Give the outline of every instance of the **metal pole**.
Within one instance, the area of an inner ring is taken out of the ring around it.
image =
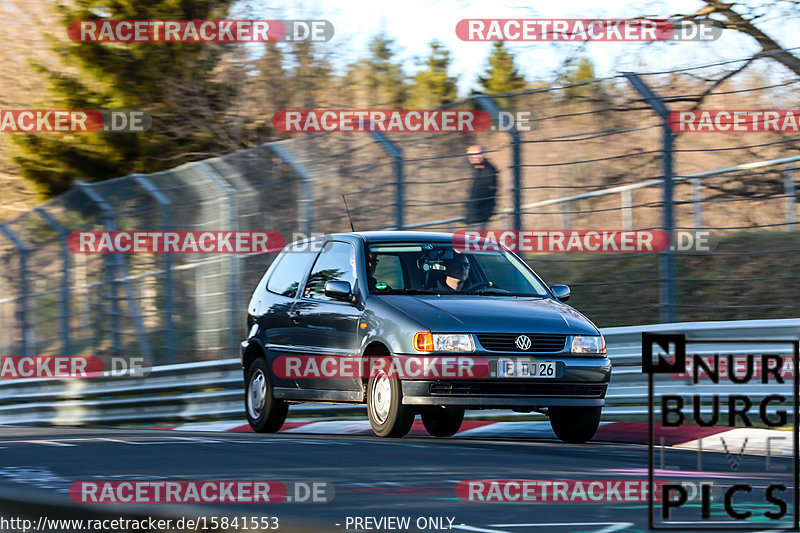
[[[19,252],[20,276],[19,282],[20,294],[18,313],[19,313],[22,347],[22,355],[29,356],[34,355],[34,341],[33,332],[28,321],[28,306],[30,293],[28,284],[27,261],[30,250],[8,227],[0,222],[0,232],[8,238]]]
[[[396,191],[395,200],[396,204],[395,217],[395,224],[397,230],[404,230],[404,187],[403,164],[403,154],[401,149],[380,131],[374,130],[369,133],[393,159],[393,163]]]
[[[61,309],[60,324],[63,347],[63,355],[68,356],[72,356],[70,333],[70,296],[69,289],[70,277],[69,273],[70,269],[70,253],[67,244],[67,239],[69,235],[69,231],[56,221],[48,212],[41,208],[34,208],[34,211],[55,231],[59,234],[61,245],[62,267],[61,295],[60,304]]]
[[[663,228],[669,239],[673,243],[674,223],[673,180],[673,134],[667,122],[669,110],[662,101],[635,73],[629,72],[622,73],[634,88],[662,119],[662,134],[663,146],[662,157],[663,179]],[[677,296],[675,272],[675,256],[671,246],[662,252],[660,266],[661,288],[661,321],[669,323],[677,321]]]
[[[702,204],[703,200],[702,183],[699,178],[692,178],[691,182],[693,197],[693,224],[696,229],[703,229],[703,212]]]
[[[513,180],[512,191],[513,207],[512,211],[513,215],[513,225],[515,230],[520,231],[522,226],[521,215],[522,208],[521,203],[522,190],[521,165],[521,135],[514,124],[508,131],[511,138],[512,156],[512,170]],[[491,97],[484,95],[477,95],[475,98],[477,104],[484,110],[488,112],[493,120],[497,119],[500,109]]]
[[[786,163],[784,169],[784,187],[786,198],[786,215],[787,229],[790,231],[797,231],[796,186],[793,177],[793,168],[790,163]]]
[[[175,341],[175,334],[173,320],[173,287],[172,254],[162,254],[164,263],[164,277],[163,281],[165,326],[165,351],[167,355],[167,363],[176,363]],[[163,230],[172,230],[171,209],[171,202],[145,175],[132,175],[134,181],[144,189],[160,206]]]
[[[521,176],[521,141],[520,134],[515,127],[509,132],[512,139],[513,167],[513,211],[514,229],[519,232],[522,226],[521,217],[521,197],[522,193]]]
[[[562,224],[562,230],[567,231],[571,229],[571,206],[570,202],[566,202],[562,204],[561,214]]]
[[[673,190],[673,134],[666,122],[666,117],[664,117],[663,134],[663,150],[662,159],[664,178],[664,214],[664,230],[669,238],[669,242],[674,242],[674,213]],[[671,245],[663,251],[661,260],[664,282],[662,286],[661,295],[663,306],[662,322],[673,323],[677,321],[677,309],[676,304],[677,296],[675,255]]]
[[[632,191],[627,189],[621,192],[622,216],[623,228],[626,230],[632,230],[633,228]]]
[[[298,224],[301,230],[305,232],[307,237],[311,237],[314,232],[315,225],[314,198],[314,182],[313,173],[307,166],[308,161],[304,160],[298,160],[295,153],[290,149],[293,139],[289,139],[282,141],[276,141],[265,144],[296,173],[299,179],[298,217],[299,216]]]

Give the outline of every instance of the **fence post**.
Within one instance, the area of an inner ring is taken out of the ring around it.
[[[791,231],[797,231],[796,188],[793,177],[793,168],[790,163],[786,163],[784,167],[784,187],[786,198],[786,215],[787,229]]]
[[[626,189],[621,192],[622,216],[623,229],[628,230],[633,230],[633,220],[632,197],[632,193],[630,189]]]
[[[703,200],[702,183],[699,178],[692,178],[691,181],[692,190],[693,222],[694,229],[703,229],[703,217],[702,204]]]
[[[674,223],[673,185],[673,134],[668,124],[669,109],[634,72],[624,72],[623,74],[635,89],[662,119],[662,140],[663,144],[662,155],[663,179],[663,229],[673,243]],[[669,323],[677,321],[677,296],[675,270],[675,257],[673,251],[668,246],[661,256],[660,272],[661,282],[661,304],[662,308],[661,321]]]
[[[117,285],[121,279],[128,301],[132,319],[136,332],[137,342],[142,355],[147,361],[151,360],[151,354],[139,306],[130,281],[127,277],[127,269],[124,262],[119,253],[104,253],[106,264],[106,278],[112,289],[112,345],[115,353],[121,353],[120,330],[120,311],[118,297],[118,289]],[[102,214],[106,231],[116,231],[114,211],[111,205],[88,184],[78,179],[75,183],[76,188],[89,198],[100,210]]]
[[[176,363],[174,338],[175,334],[173,320],[173,290],[172,267],[172,257],[170,253],[162,254],[164,263],[164,278],[163,282],[164,298],[165,327],[166,331],[165,340],[165,349],[167,356],[167,363]],[[132,176],[135,182],[147,192],[160,206],[162,227],[166,230],[172,230],[171,207],[172,203],[145,175],[134,174]]]
[[[244,328],[244,321],[239,322],[238,318],[241,311],[240,298],[240,278],[239,259],[236,254],[229,254],[228,260],[230,267],[230,273],[228,277],[228,287],[231,310],[228,314],[230,321],[228,329],[228,346],[232,349],[236,349],[238,342],[236,334]],[[226,200],[226,207],[227,231],[237,231],[239,226],[239,213],[237,200],[228,184],[219,179],[214,170],[207,167],[205,163],[199,161],[194,166],[202,175],[212,182]]]
[[[512,155],[513,159],[512,167],[513,177],[512,193],[513,201],[513,220],[514,230],[520,231],[522,226],[521,217],[521,198],[522,194],[521,175],[521,135],[514,124],[508,131],[511,138]],[[475,99],[477,103],[481,108],[489,113],[493,121],[498,117],[500,109],[491,97],[484,95],[477,95]]]
[[[381,132],[376,130],[371,130],[370,134],[381,146],[388,155],[393,158],[393,165],[396,189],[396,202],[395,225],[397,230],[404,230],[404,186],[403,163],[403,154],[401,149]]]
[[[61,311],[60,324],[63,347],[63,355],[68,356],[72,356],[70,333],[70,294],[69,290],[70,274],[69,276],[70,269],[69,250],[67,244],[67,239],[69,235],[69,231],[60,224],[45,210],[37,207],[33,210],[52,228],[60,235],[62,266],[61,295],[60,303]]]
[[[28,285],[27,260],[30,248],[25,244],[4,224],[0,223],[0,232],[10,240],[17,250],[19,254],[20,274],[19,284],[20,290],[19,306],[18,310],[20,322],[22,349],[22,355],[29,356],[33,355],[35,340],[33,336],[33,332],[28,321],[28,308],[30,292]]]
[[[314,213],[314,181],[312,173],[305,165],[306,161],[298,161],[287,147],[292,139],[266,143],[275,154],[290,167],[296,173],[299,178],[299,187],[298,210],[299,219],[298,224],[302,231],[309,237],[314,233],[315,224]]]
[[[571,229],[571,204],[568,200],[562,203],[561,212],[562,230],[567,231]]]

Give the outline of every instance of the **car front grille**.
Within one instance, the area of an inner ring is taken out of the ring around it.
[[[527,396],[573,396],[601,398],[605,395],[607,384],[554,383],[547,383],[527,381],[513,381],[493,382],[460,380],[451,382],[435,382],[430,385],[430,393],[436,395],[472,395],[481,396],[504,395]]]
[[[476,335],[481,345],[488,351],[509,352],[558,352],[564,349],[566,342],[567,336],[558,334],[538,334],[518,333],[514,334],[508,333],[480,333]],[[515,342],[520,335],[525,335],[530,339],[531,345],[529,349],[525,350],[518,348]]]

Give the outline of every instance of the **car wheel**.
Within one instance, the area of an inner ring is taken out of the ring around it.
[[[402,404],[402,387],[399,378],[389,376],[384,369],[390,367],[378,365],[378,369],[373,366],[367,386],[367,408],[370,424],[375,434],[381,437],[403,437],[410,431],[416,414],[409,407]]]
[[[423,424],[429,434],[435,437],[448,437],[453,435],[458,432],[462,424],[464,415],[464,409],[435,406],[422,411],[422,418]]]
[[[595,434],[599,426],[602,408],[600,407],[550,407],[548,411],[551,427],[558,438],[564,442],[577,444],[584,443],[591,439]]]
[[[286,418],[288,410],[288,404],[283,400],[274,398],[272,383],[269,370],[265,359],[259,357],[251,363],[247,373],[245,396],[245,404],[248,421],[255,432],[273,433],[278,431],[282,426]]]

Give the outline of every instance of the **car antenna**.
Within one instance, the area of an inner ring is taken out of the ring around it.
[[[352,232],[356,232],[355,231],[350,213],[347,205],[346,198],[344,194],[342,194],[342,196],[345,206],[347,214],[351,229]]]

